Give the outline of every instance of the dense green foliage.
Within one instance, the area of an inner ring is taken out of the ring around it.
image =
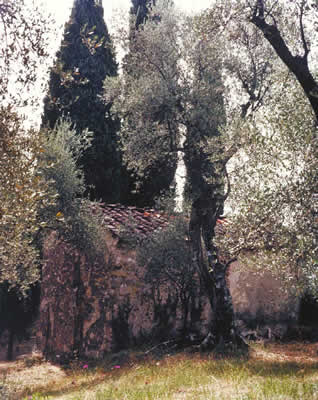
[[[62,239],[70,243],[78,250],[82,251],[88,258],[93,263],[97,256],[106,252],[105,242],[103,238],[103,232],[100,226],[98,206],[86,199],[84,195],[86,190],[84,182],[84,174],[82,169],[79,165],[82,155],[90,146],[92,139],[92,134],[86,130],[79,134],[72,126],[71,120],[58,120],[53,130],[45,132],[45,139],[43,145],[44,151],[41,158],[41,173],[44,177],[46,181],[50,183],[50,190],[56,194],[56,200],[54,204],[48,204],[39,211],[41,219],[48,222],[46,225],[46,231],[53,231],[58,232]]]
[[[222,85],[219,72],[220,64],[214,53],[214,44],[198,42],[191,19],[183,20],[171,10],[170,2],[164,2],[160,9],[154,8],[151,15],[160,13],[161,18],[160,22],[151,18],[136,34],[133,42],[134,50],[129,56],[129,65],[135,73],[123,73],[123,77],[107,79],[105,85],[106,90],[105,95],[106,101],[114,101],[113,111],[119,114],[122,119],[121,135],[125,159],[129,166],[143,177],[152,169],[158,173],[162,172],[159,166],[160,158],[164,156],[168,165],[176,165],[177,151],[181,149],[181,141],[185,138],[184,150],[191,180],[192,199],[197,199],[200,195],[202,179],[209,185],[211,179],[217,179],[216,174],[224,175],[222,165],[217,165],[222,152],[222,144],[218,127],[224,123],[224,108],[222,96]],[[215,159],[210,163],[211,151]]]
[[[7,330],[8,336],[7,358],[11,359],[14,339],[21,337],[25,332],[26,327],[31,323],[37,298],[34,297],[36,284],[40,277],[39,263],[40,259],[40,250],[37,244],[37,239],[44,222],[38,218],[38,211],[44,203],[54,203],[54,196],[51,196],[48,183],[38,172],[39,156],[43,150],[41,135],[36,130],[25,128],[25,120],[18,112],[21,106],[36,106],[37,102],[33,90],[33,85],[37,79],[39,70],[47,55],[47,45],[46,34],[50,24],[37,7],[23,0],[10,1],[0,1],[0,95],[1,99],[0,110],[0,334]]]
[[[136,166],[128,162],[128,168],[131,174],[129,181],[130,186],[126,203],[143,207],[159,206],[158,200],[165,196],[172,196],[175,192],[174,179],[177,166],[177,157],[172,155],[171,146],[168,136],[160,138],[164,150],[157,153],[154,157],[152,148],[148,148],[151,161],[142,171]],[[147,20],[149,15],[155,2],[152,0],[132,0],[133,5],[130,11],[130,31],[126,46],[127,53],[123,61],[123,74],[130,80],[129,76],[142,80],[145,76],[142,68],[136,68],[136,64],[137,58],[143,57],[140,52],[138,37],[139,31],[144,29],[144,24]],[[150,120],[156,120],[159,124],[164,115],[164,111],[154,110],[148,110]],[[145,139],[145,149],[149,144],[149,140]],[[134,131],[134,122],[132,119],[131,126]],[[126,121],[130,119],[129,116]]]
[[[318,159],[314,144],[315,130],[310,108],[296,83],[293,79],[289,79],[288,84],[276,81],[276,89],[271,99],[260,114],[256,114],[254,123],[247,124],[242,128],[251,140],[244,145],[234,160],[230,173],[232,189],[228,204],[231,210],[231,217],[225,234],[218,238],[220,247],[232,257],[237,256],[243,264],[253,264],[260,272],[268,269],[282,277],[286,283],[286,287],[293,285],[295,290],[302,290],[309,287],[315,291],[317,287],[317,245],[315,241],[315,224],[313,211],[313,195],[317,189],[315,174]],[[261,133],[255,124],[260,117],[264,129]]]
[[[48,22],[36,7],[31,8],[24,0],[18,0],[14,2],[0,1],[0,95],[1,99],[0,110],[0,282],[5,282],[11,287],[15,286],[18,291],[24,292],[26,288],[39,278],[38,264],[39,253],[34,240],[42,222],[37,220],[37,212],[43,201],[50,202],[55,200],[49,195],[47,182],[36,173],[37,161],[41,151],[42,139],[37,131],[25,128],[25,121],[17,111],[23,105],[34,103],[35,99],[32,95],[32,86],[38,75],[38,67],[47,55],[46,48],[46,26]]]
[[[147,265],[148,270],[145,278],[149,282],[156,280],[159,284],[170,281],[183,291],[183,288],[190,287],[193,279],[194,269],[191,262],[191,254],[190,250],[188,232],[186,220],[181,217],[176,217],[170,223],[168,227],[155,232],[142,242],[138,249],[137,260],[143,265]]]
[[[50,192],[48,183],[37,171],[39,157],[43,149],[41,136],[34,130],[25,131],[23,127],[23,120],[9,108],[0,108],[0,184],[1,188],[0,223],[0,282],[8,282],[10,286],[17,286],[22,292],[31,284],[38,280],[39,276],[38,262],[39,254],[35,239],[44,221],[38,219],[38,212],[42,205],[54,203],[55,196]]]
[[[0,132],[6,133],[6,140],[1,142],[1,157],[0,161],[1,183],[0,245],[0,334],[7,329],[9,335],[7,356],[9,360],[12,355],[13,341],[26,333],[26,329],[32,321],[39,303],[39,286],[42,257],[41,258],[42,241],[50,245],[51,232],[59,233],[60,237],[85,254],[87,262],[94,263],[98,257],[101,263],[106,252],[106,246],[98,214],[98,208],[88,201],[83,199],[85,188],[82,170],[77,166],[82,153],[89,145],[91,137],[85,131],[80,137],[71,126],[71,121],[58,121],[54,130],[45,134],[30,130],[26,133],[21,126],[20,118],[7,110],[9,123],[3,126],[3,119]],[[5,119],[5,110],[2,109],[1,117]]]
[[[170,221],[169,226],[152,234],[137,247],[137,260],[140,265],[146,265],[145,281],[155,287],[160,287],[160,285],[165,285],[175,291],[178,300],[183,308],[184,316],[183,334],[187,334],[187,328],[189,305],[190,298],[197,292],[198,286],[198,282],[195,278],[196,269],[192,261],[192,257],[188,231],[187,221],[182,217],[176,217]]]
[[[83,166],[86,184],[89,188],[90,197],[98,200],[101,199],[105,202],[115,202],[120,200],[120,194],[121,158],[118,146],[117,132],[119,127],[119,121],[110,115],[110,104],[105,104],[101,97],[103,90],[103,81],[108,76],[115,76],[117,72],[117,66],[114,56],[114,52],[103,16],[103,9],[101,3],[94,0],[75,0],[70,20],[65,27],[64,37],[53,68],[50,75],[49,92],[44,102],[44,112],[42,124],[52,129],[61,116],[70,117],[75,128],[79,133],[86,129],[94,133],[91,147],[84,152],[81,162]]]
[[[218,238],[218,246],[227,257],[238,257],[242,264],[253,264],[260,274],[267,269],[279,274],[285,279],[287,286],[299,291],[309,287],[313,289],[317,286],[316,279],[317,241],[313,211],[313,198],[317,190],[317,181],[314,174],[317,169],[317,133],[314,123],[314,116],[301,86],[286,67],[279,60],[273,48],[256,26],[246,22],[253,12],[253,5],[242,2],[232,2],[233,18],[226,22],[227,7],[219,1],[208,13],[201,16],[200,27],[202,34],[215,26],[215,19],[222,22],[221,26],[227,28],[221,33],[226,47],[232,53],[222,50],[228,81],[228,94],[236,93],[236,98],[230,100],[227,106],[227,112],[231,117],[224,130],[228,147],[232,146],[238,150],[228,169],[232,188],[227,207],[230,218],[225,234]],[[316,32],[310,31],[311,21],[317,16],[315,8],[306,8],[301,15],[301,7],[310,2],[302,1],[289,4],[278,2],[266,2],[266,7],[271,7],[271,13],[275,19],[268,19],[280,32],[289,48],[296,53],[301,53],[303,47],[309,46],[309,34],[312,39],[316,38]],[[300,58],[295,57],[301,70],[303,63]]]
[[[35,131],[25,132],[21,126],[22,121],[9,110],[2,109],[1,115],[2,119],[1,132],[6,135],[6,140],[1,141],[1,157],[0,161],[1,181],[1,188],[0,243],[0,259],[1,267],[0,282],[6,282],[22,293],[31,285],[38,281],[40,276],[40,240],[43,235],[53,230],[60,232],[64,239],[72,243],[78,248],[95,255],[99,252],[98,247],[103,251],[103,242],[99,228],[99,222],[95,221],[90,204],[83,199],[85,189],[83,173],[77,164],[83,152],[89,145],[91,138],[86,131],[80,137],[72,127],[71,121],[59,121],[54,130],[41,135]]]

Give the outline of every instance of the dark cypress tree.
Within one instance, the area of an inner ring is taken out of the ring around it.
[[[61,116],[70,117],[79,133],[86,128],[93,133],[93,140],[92,145],[85,153],[80,162],[83,166],[86,184],[89,188],[89,194],[92,199],[101,199],[105,202],[115,202],[120,201],[120,193],[121,157],[118,147],[117,131],[119,130],[119,121],[110,116],[110,104],[104,104],[102,99],[104,79],[108,76],[115,76],[117,72],[117,66],[108,31],[103,16],[102,0],[75,0],[70,19],[65,27],[64,37],[53,68],[50,75],[49,92],[44,101],[44,114],[42,120],[42,126],[52,128]]]
[[[135,29],[137,29],[138,31],[139,26],[145,22],[146,21],[149,10],[151,8],[152,4],[155,4],[155,0],[132,0],[131,15],[134,15],[136,19],[135,22]]]
[[[174,179],[177,166],[177,157],[170,154],[169,145],[167,142],[167,152],[159,154],[155,163],[150,168],[145,171],[143,178],[133,176],[133,170],[129,182],[130,190],[124,202],[142,207],[151,207],[155,205],[155,200],[164,194],[174,195],[170,192],[174,190]],[[135,50],[134,47],[135,34],[142,28],[142,24],[146,23],[151,7],[156,4],[157,0],[132,0],[132,5],[130,12],[133,21],[130,26],[130,51],[124,59],[123,66],[124,73],[129,74],[136,74],[136,71],[131,70],[130,65],[130,58]],[[158,122],[162,119],[162,115],[157,115]],[[137,186],[138,188],[135,192],[133,189]]]

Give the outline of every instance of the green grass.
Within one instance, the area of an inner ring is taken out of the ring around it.
[[[129,370],[116,379],[113,378],[104,383],[95,391],[79,394],[75,397],[70,396],[70,399],[83,400],[93,399],[100,400],[126,399],[133,400],[182,399],[217,399],[221,400],[236,399],[246,400],[267,399],[295,399],[312,400],[318,397],[318,383],[306,382],[304,376],[296,376],[301,367],[295,364],[287,365],[279,365],[275,363],[252,365],[247,361],[229,360],[177,360],[173,359],[160,367],[156,366],[146,366]],[[306,369],[305,377],[318,372],[317,366],[313,369]]]
[[[134,352],[119,368],[115,368],[110,360],[97,364],[89,364],[89,368],[84,370],[81,364],[63,372],[64,375],[52,383],[48,377],[46,384],[24,388],[23,399],[42,400],[167,400],[283,400],[295,399],[308,400],[318,400],[318,360],[317,351],[318,345],[271,345],[265,348],[259,345],[254,346],[250,358],[238,358],[216,359],[211,355],[205,355],[181,353],[163,356],[161,359],[151,358],[139,361]]]

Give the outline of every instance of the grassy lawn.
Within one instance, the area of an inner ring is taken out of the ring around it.
[[[20,399],[42,400],[46,399],[67,400],[148,400],[167,399],[180,400],[184,399],[209,400],[261,400],[265,399],[282,400],[292,399],[311,400],[318,399],[318,344],[293,343],[285,344],[252,345],[249,359],[236,358],[216,359],[210,354],[191,354],[187,353],[167,354],[161,357],[142,357],[141,353],[130,353],[123,362],[110,358],[99,363],[79,363],[66,370],[48,363],[29,360],[0,364],[0,370],[3,374],[4,383],[12,392],[11,398],[15,400]]]

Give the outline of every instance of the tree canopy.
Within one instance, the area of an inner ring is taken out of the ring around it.
[[[127,166],[127,182],[129,186],[124,202],[142,207],[152,207],[157,205],[162,199],[172,198],[175,193],[175,183],[174,179],[177,166],[177,157],[173,156],[167,147],[164,152],[157,154],[155,162],[152,161],[142,172],[129,162]],[[143,27],[148,18],[154,18],[151,11],[156,1],[150,0],[132,0],[133,5],[130,10],[129,35],[125,38],[121,38],[122,43],[124,43],[126,54],[123,60],[123,72],[125,76],[131,75],[135,78],[138,74],[141,80],[143,76],[143,69],[135,69],[135,58],[137,53],[140,58],[139,46],[137,37],[138,31],[144,29]],[[155,111],[156,114],[151,117],[160,120],[161,116]]]
[[[13,103],[20,106],[30,102],[33,98],[31,92],[27,92],[38,77],[39,65],[39,60],[43,60],[48,54],[48,43],[46,34],[49,24],[49,20],[44,15],[38,7],[32,7],[24,0],[17,0],[13,2],[2,0],[0,2],[0,75],[0,95],[4,104]],[[17,84],[19,90],[13,90]]]
[[[1,56],[0,63],[0,96],[2,100],[0,107],[0,256],[0,282],[6,282],[11,287],[15,287],[19,293],[23,292],[32,284],[39,279],[38,263],[39,259],[39,250],[35,243],[35,237],[43,221],[38,219],[38,209],[45,202],[55,202],[48,189],[48,183],[36,171],[38,164],[38,157],[42,150],[42,140],[38,132],[32,129],[26,129],[23,117],[18,112],[24,105],[33,103],[34,99],[31,89],[37,77],[39,60],[44,60],[47,54],[46,25],[47,20],[38,8],[30,8],[24,0],[17,0],[16,2],[0,1],[0,36],[1,40],[0,49]]]
[[[318,119],[318,84],[309,65],[309,55],[312,47],[313,39],[313,34],[315,37],[315,29],[309,25],[317,23],[318,11],[317,6],[317,2],[310,0],[297,0],[290,4],[286,5],[281,1],[274,1],[266,2],[263,0],[257,0],[252,7],[252,11],[251,22],[260,29],[279,57],[296,77],[309,101],[317,119]],[[283,24],[290,28],[293,23],[293,31],[292,41],[288,43],[288,36],[284,38]],[[289,15],[292,16],[289,22]],[[294,51],[297,55],[292,55]]]
[[[135,35],[134,42],[136,51],[130,55],[130,67],[137,74],[127,74],[117,78],[108,78],[105,83],[105,99],[114,103],[113,111],[120,114],[122,121],[122,140],[124,148],[124,156],[129,165],[142,174],[149,166],[154,165],[158,156],[165,153],[173,160],[179,150],[183,152],[189,180],[191,204],[191,214],[189,228],[192,247],[192,259],[204,283],[217,319],[222,314],[224,329],[220,329],[219,321],[213,325],[219,327],[214,332],[214,346],[223,340],[242,344],[235,331],[231,301],[226,285],[224,274],[226,268],[221,264],[212,240],[217,219],[222,213],[225,198],[224,187],[228,157],[223,140],[222,128],[226,122],[223,96],[224,90],[221,77],[221,63],[217,49],[220,43],[201,39],[197,33],[194,21],[189,18],[183,18],[176,13],[169,0],[153,8],[148,20]],[[205,250],[209,259],[209,265],[205,260]],[[204,241],[205,249],[200,244]]]
[[[298,86],[299,80],[288,64],[281,63],[271,42],[273,38],[263,37],[263,33],[252,19],[253,13],[264,2],[252,2],[255,8],[245,1],[233,4],[233,13],[229,19],[222,19],[226,7],[218,4],[202,17],[203,25],[202,31],[213,28],[213,17],[218,16],[224,31],[222,35],[228,48],[229,41],[232,51],[230,61],[223,50],[227,77],[230,78],[229,89],[239,96],[227,106],[233,121],[226,126],[227,137],[234,142],[237,152],[229,169],[229,175],[232,189],[228,204],[231,216],[226,235],[219,238],[219,246],[230,257],[239,256],[243,265],[251,261],[261,271],[267,268],[285,277],[289,285],[292,280],[295,289],[312,288],[316,286],[316,273],[317,245],[315,225],[313,213],[313,198],[317,190],[315,174],[317,160],[316,129],[314,125],[314,111],[311,102],[306,103],[307,94],[302,94],[303,86]],[[312,3],[301,1],[289,5],[282,2],[267,2],[263,17],[272,22],[276,32],[285,37],[285,46],[289,46],[290,51],[301,53],[301,49],[308,48],[303,60],[300,56],[293,57],[293,63],[298,62],[300,69],[305,58],[308,69],[310,64],[310,51],[309,37],[315,38],[315,32],[311,32],[311,18],[315,17],[316,10]],[[237,82],[242,87],[241,94],[237,89]],[[241,107],[240,120],[235,118]]]

